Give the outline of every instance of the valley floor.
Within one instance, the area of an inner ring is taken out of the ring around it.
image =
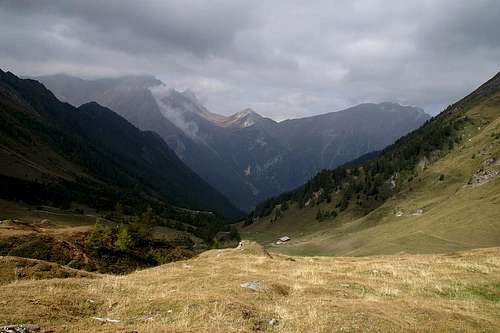
[[[463,331],[496,332],[500,330],[500,247],[433,255],[404,255],[361,257],[291,257],[280,254],[269,253],[257,243],[245,241],[243,248],[206,251],[196,258],[140,271],[124,276],[98,275],[76,277],[72,271],[67,279],[58,278],[35,280],[49,276],[35,274],[36,265],[31,265],[30,275],[16,274],[27,264],[25,259],[3,258],[2,276],[6,277],[0,283],[0,325],[28,323],[39,325],[41,331],[66,332],[241,332],[264,331],[274,332],[391,331]],[[257,291],[240,286],[250,282],[247,286],[254,287]]]

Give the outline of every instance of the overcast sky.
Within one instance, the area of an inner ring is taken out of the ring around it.
[[[144,0],[84,0],[80,1],[60,0],[0,0],[0,68],[21,75],[66,73],[89,78],[145,73],[155,75],[169,86],[180,89],[191,88],[212,112],[230,114],[249,107],[266,116],[279,120],[333,111],[362,102],[392,101],[419,106],[433,114],[465,94],[500,70],[500,0],[420,0],[416,1],[386,0],[382,1],[328,0],[324,1],[282,0],[251,1],[185,0],[148,1]]]

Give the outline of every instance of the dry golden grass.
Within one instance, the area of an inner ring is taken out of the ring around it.
[[[350,258],[344,257],[291,257],[267,252],[255,243],[248,243],[241,249],[211,250],[194,259],[173,263],[123,276],[102,275],[98,279],[76,278],[13,282],[0,287],[0,324],[36,323],[43,329],[64,332],[244,332],[258,331],[281,332],[384,331],[463,331],[500,332],[500,248],[482,249],[444,255],[405,255]],[[241,283],[259,281],[264,289],[257,292],[240,287]],[[93,317],[109,318],[120,321],[103,323]],[[279,322],[275,325],[268,324],[271,318]]]
[[[0,285],[23,280],[34,280],[54,278],[85,277],[91,278],[101,276],[96,274],[79,270],[53,263],[41,260],[7,256],[0,256]]]

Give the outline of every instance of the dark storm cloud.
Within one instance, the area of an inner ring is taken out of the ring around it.
[[[422,106],[432,113],[465,94],[500,69],[500,39],[497,34],[500,2],[493,0],[461,1],[406,1],[386,0],[305,2],[296,0],[258,1],[152,1],[48,1],[0,1],[0,66],[21,74],[31,75],[63,72],[89,77],[141,73],[152,73],[173,87],[192,88],[213,111],[227,113],[250,107],[268,116],[279,119],[332,111],[360,102],[389,100]]]
[[[242,4],[238,5],[227,2],[223,3],[215,1],[135,1],[113,0],[100,1],[96,0],[75,1],[55,0],[45,1],[18,1],[6,2],[4,8],[15,14],[25,17],[44,17],[47,27],[61,25],[61,33],[91,45],[120,50],[137,54],[147,54],[172,51],[180,49],[200,55],[215,53],[231,44],[236,31],[248,24],[248,10],[246,5]]]

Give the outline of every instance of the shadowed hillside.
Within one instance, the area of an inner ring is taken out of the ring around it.
[[[168,209],[168,204],[194,209],[210,210],[233,218],[240,212],[224,197],[202,180],[184,164],[156,133],[141,131],[110,110],[95,103],[89,103],[77,108],[61,102],[41,84],[32,80],[23,80],[10,73],[0,72],[0,120],[2,164],[0,170],[3,185],[0,193],[4,198],[37,203],[49,203],[57,205],[67,205],[72,201],[81,202],[100,209],[111,209],[119,201],[138,210],[148,205],[164,206],[159,209]]]
[[[139,128],[153,131],[159,134],[184,162],[211,185],[225,195],[240,208],[249,211],[260,201],[301,185],[323,168],[333,168],[369,152],[382,149],[396,140],[424,123],[430,117],[420,108],[392,103],[365,103],[340,111],[314,116],[278,122],[262,116],[250,109],[239,111],[230,116],[225,116],[211,112],[198,100],[192,91],[186,90],[182,92],[167,88],[161,81],[149,76],[126,77],[111,79],[84,80],[66,75],[36,77],[61,99],[75,105],[95,101],[110,108]]]

